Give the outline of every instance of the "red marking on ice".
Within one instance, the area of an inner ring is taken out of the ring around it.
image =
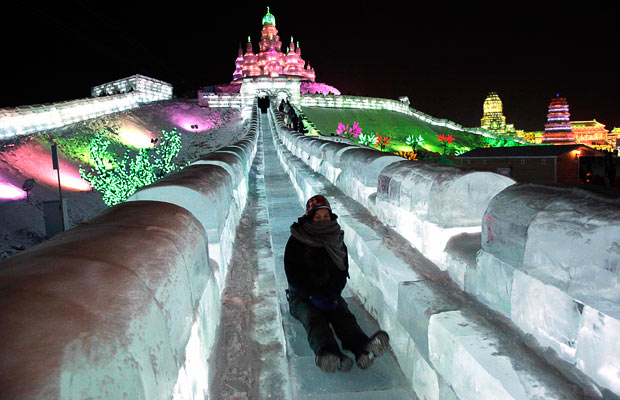
[[[496,220],[491,218],[491,216],[487,216],[485,219],[487,220],[485,221],[490,221],[488,225],[487,226],[486,232],[487,238],[487,243],[489,243],[494,240],[494,234],[492,230],[494,227]]]

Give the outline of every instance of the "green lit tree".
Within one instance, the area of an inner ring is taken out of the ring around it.
[[[169,132],[164,131],[159,145],[154,148],[141,149],[136,153],[127,150],[120,161],[117,156],[109,150],[110,141],[106,139],[104,134],[98,134],[89,142],[89,151],[92,167],[87,171],[80,165],[80,174],[83,179],[87,180],[93,189],[100,191],[103,195],[103,200],[109,207],[124,201],[140,188],[154,182],[172,172],[179,170],[181,167],[174,163],[173,159],[177,156],[181,148],[181,139],[179,133],[174,129]]]
[[[168,132],[162,130],[162,136],[160,140],[161,144],[154,149],[157,156],[154,160],[154,166],[156,170],[157,177],[160,178],[179,169],[179,168],[173,161],[180,151],[182,146],[181,137],[179,133],[174,128],[172,131]]]
[[[417,147],[417,146],[421,146],[424,142],[424,138],[420,135],[416,138],[415,135],[410,135],[406,138],[405,143],[408,145],[412,147],[412,151],[415,152]]]

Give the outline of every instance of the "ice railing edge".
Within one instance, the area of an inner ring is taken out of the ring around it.
[[[117,94],[101,97],[87,98],[55,103],[43,105],[25,106],[8,109],[0,109],[0,140],[22,135],[27,135],[51,129],[60,128],[67,125],[113,113],[129,110],[151,102],[170,99],[170,97],[160,95],[156,96],[135,91],[129,93]]]
[[[620,396],[620,348],[616,345],[620,340],[620,298],[618,294],[620,267],[620,203],[614,198],[589,192],[579,188],[557,187],[535,184],[520,184],[506,189],[498,194],[489,204],[482,220],[482,247],[477,253],[476,268],[466,268],[465,289],[490,307],[510,318],[524,333],[535,338],[540,346],[552,350],[554,364],[560,360],[584,373],[602,387]],[[540,313],[552,307],[555,313]],[[488,286],[505,289],[491,291]]]
[[[209,385],[212,374],[208,361],[216,336],[226,267],[230,259],[230,244],[219,248],[221,266],[210,258],[210,237],[220,234],[219,243],[234,238],[240,212],[246,203],[249,167],[256,153],[258,135],[256,107],[246,137],[232,145],[208,155],[194,165],[140,191],[138,196],[148,200],[131,199],[37,246],[0,262],[0,328],[4,339],[0,345],[0,352],[5,355],[0,363],[0,398],[60,398],[204,399],[209,397]],[[225,197],[221,202],[223,217],[212,223],[197,207],[214,194]],[[213,173],[216,183],[205,189],[198,186],[206,180],[200,173]],[[170,196],[166,191],[189,196],[193,203],[182,196]],[[221,183],[228,192],[219,189]]]
[[[451,270],[451,264],[456,261],[452,254],[446,251],[444,245],[448,242],[442,239],[442,245],[435,248],[425,248],[424,243],[416,242],[412,236],[420,234],[419,227],[414,225],[414,233],[403,232],[403,228],[409,226],[416,222],[411,217],[399,220],[404,222],[399,226],[397,222],[399,218],[389,218],[395,214],[385,211],[389,208],[394,209],[400,208],[398,200],[390,197],[384,181],[382,186],[381,175],[387,175],[391,177],[398,174],[399,168],[401,173],[399,179],[401,187],[408,175],[401,172],[408,169],[402,166],[403,162],[399,162],[386,165],[383,170],[378,173],[377,181],[378,191],[373,192],[372,188],[368,186],[364,188],[353,190],[342,183],[345,179],[337,179],[342,175],[345,168],[341,165],[344,158],[344,154],[351,153],[354,146],[330,142],[324,142],[316,138],[304,137],[285,128],[278,113],[272,111],[280,139],[290,152],[298,157],[315,171],[324,176],[351,197],[358,201],[384,222],[398,231],[426,256],[437,264],[441,269],[447,269],[451,276],[462,290],[479,297],[474,288],[466,287],[464,276],[457,278],[458,271]],[[565,374],[595,393],[602,393],[592,385],[592,380],[609,390],[615,391],[595,377],[580,369],[575,365],[567,371],[565,364],[560,366]],[[442,230],[427,229],[425,232],[435,237],[447,234],[453,237],[459,234],[449,228]],[[528,337],[531,330],[519,325],[519,321],[514,321],[520,331],[514,333]],[[487,205],[502,190],[501,185],[491,191],[492,195],[487,197]],[[537,343],[532,347],[545,356],[547,347]],[[477,266],[474,260],[474,264],[459,265],[454,269],[463,268],[475,270]],[[479,300],[497,311],[502,312],[494,304],[479,298]],[[532,300],[543,309],[545,305],[539,297]],[[414,195],[412,188],[416,186],[412,184],[403,194]],[[553,332],[539,332],[539,336],[558,334]],[[427,184],[427,192],[431,192],[433,182]],[[361,175],[362,171],[352,168],[354,174]],[[349,180],[361,179],[354,176],[348,176]],[[393,296],[395,293],[386,293],[385,296]],[[504,182],[504,188],[512,186]],[[474,189],[469,181],[469,190]],[[482,215],[478,213],[480,217],[478,221],[482,222]],[[444,179],[439,172],[438,179]],[[549,361],[553,362],[557,359],[552,357]],[[476,231],[481,232],[481,224]],[[486,206],[482,210],[483,215],[486,210]],[[388,304],[394,302],[386,299]],[[409,178],[413,177],[409,170]],[[429,258],[428,249],[432,253]],[[498,281],[498,289],[502,283]],[[583,376],[584,372],[590,379]],[[392,183],[388,181],[387,188]],[[380,153],[377,158],[382,157]]]

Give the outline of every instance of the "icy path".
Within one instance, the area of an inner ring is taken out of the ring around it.
[[[271,126],[266,114],[261,114],[261,136],[255,161],[250,174],[250,191],[247,205],[238,231],[228,284],[224,295],[220,337],[218,345],[217,364],[212,394],[214,398],[231,399],[257,398],[274,399],[416,399],[392,354],[379,358],[369,370],[363,371],[356,367],[349,373],[326,374],[317,368],[302,325],[289,315],[285,291],[287,284],[283,266],[284,249],[290,234],[289,227],[304,211],[293,185],[280,163],[275,147]],[[363,329],[370,335],[380,327],[362,307],[358,299],[346,288],[344,296]]]
[[[284,290],[288,287],[283,266],[284,249],[290,234],[289,226],[304,213],[304,209],[288,176],[283,169],[277,156],[271,126],[265,114],[261,114],[261,131],[264,148],[265,180],[276,276],[276,285],[286,340],[293,398],[300,399],[407,399],[413,398],[407,387],[407,383],[394,357],[390,355],[377,359],[370,369],[363,371],[356,367],[349,373],[326,374],[315,366],[313,353],[307,343],[305,330],[301,324],[290,316]],[[345,291],[344,296],[354,314],[358,317],[358,321],[367,334],[372,334],[378,329],[378,325],[361,307],[358,299],[352,296],[351,291]]]

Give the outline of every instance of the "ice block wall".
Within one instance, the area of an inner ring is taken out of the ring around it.
[[[211,370],[208,361],[215,340],[220,311],[222,291],[238,219],[247,199],[248,172],[257,148],[257,120],[255,111],[244,140],[207,155],[181,171],[137,192],[131,199],[74,228],[24,252],[0,262],[0,388],[0,398],[32,399],[39,398],[75,399],[81,398],[176,399],[205,399],[208,395]]]
[[[202,224],[208,235],[210,262],[214,270],[219,289],[223,290],[228,271],[236,229],[247,198],[248,184],[248,174],[257,149],[257,134],[255,122],[252,122],[251,132],[242,140],[232,145],[224,147],[197,160],[177,174],[159,181],[135,193],[128,201],[140,201],[145,200],[171,202],[192,211]]]
[[[482,223],[482,249],[478,252],[476,266],[466,271],[465,289],[490,307],[506,315],[525,333],[533,336],[540,346],[552,352],[558,359],[577,369],[607,390],[620,394],[620,321],[620,203],[617,198],[592,193],[579,188],[553,187],[531,184],[519,184],[507,188],[494,197],[486,209]]]
[[[414,271],[385,247],[385,238],[365,224],[357,222],[345,213],[339,213],[350,255],[351,285],[369,311],[392,336],[392,346],[402,368],[419,398],[439,399],[452,398],[519,399],[532,398],[580,398],[568,382],[577,382],[588,395],[601,398],[616,391],[618,358],[612,345],[617,339],[618,326],[615,320],[589,305],[572,303],[565,279],[553,286],[534,279],[534,270],[510,272],[508,263],[525,259],[539,268],[543,259],[550,265],[546,277],[557,276],[562,270],[565,278],[578,270],[578,276],[592,275],[587,279],[572,277],[572,286],[578,281],[588,283],[578,289],[583,302],[584,292],[608,305],[618,303],[614,289],[617,282],[618,218],[616,203],[591,201],[580,208],[581,223],[559,222],[530,225],[538,211],[526,213],[529,203],[556,203],[556,207],[548,208],[545,220],[565,217],[568,209],[556,200],[567,196],[547,188],[525,201],[509,194],[525,190],[510,179],[497,174],[467,171],[445,166],[416,163],[379,152],[303,136],[284,127],[278,112],[272,109],[276,130],[283,147],[281,156],[302,200],[322,191],[323,184],[303,169],[309,166],[367,209],[386,225],[395,229],[439,269],[446,270],[454,282],[454,287],[435,284]],[[459,289],[473,294],[482,303],[509,317],[512,303],[515,326],[509,334],[524,338],[532,347],[524,353],[524,348],[507,349],[513,340],[506,336],[506,325],[488,325],[452,297],[450,291]],[[567,379],[552,384],[548,374],[559,376],[551,367],[523,361],[529,359],[549,358],[550,341],[563,341],[572,347],[578,331],[583,337],[582,347],[571,352],[584,355],[570,365],[555,363]],[[560,263],[572,260],[570,266],[559,267],[553,263],[556,257]],[[507,261],[488,262],[498,254]],[[489,210],[496,210],[498,215],[511,217],[505,221]],[[587,268],[574,268],[588,259]],[[599,251],[599,256],[590,257],[591,251]],[[297,157],[292,162],[285,152]],[[596,294],[602,290],[606,293],[601,297]],[[571,207],[576,210],[576,200]]]
[[[105,93],[112,94],[107,96],[88,98],[42,105],[25,106],[8,109],[0,109],[0,139],[6,139],[16,136],[25,135],[61,127],[78,122],[138,107],[149,102],[172,99],[172,85],[144,76],[136,75],[129,78],[95,87],[92,91],[93,96],[98,96]]]

